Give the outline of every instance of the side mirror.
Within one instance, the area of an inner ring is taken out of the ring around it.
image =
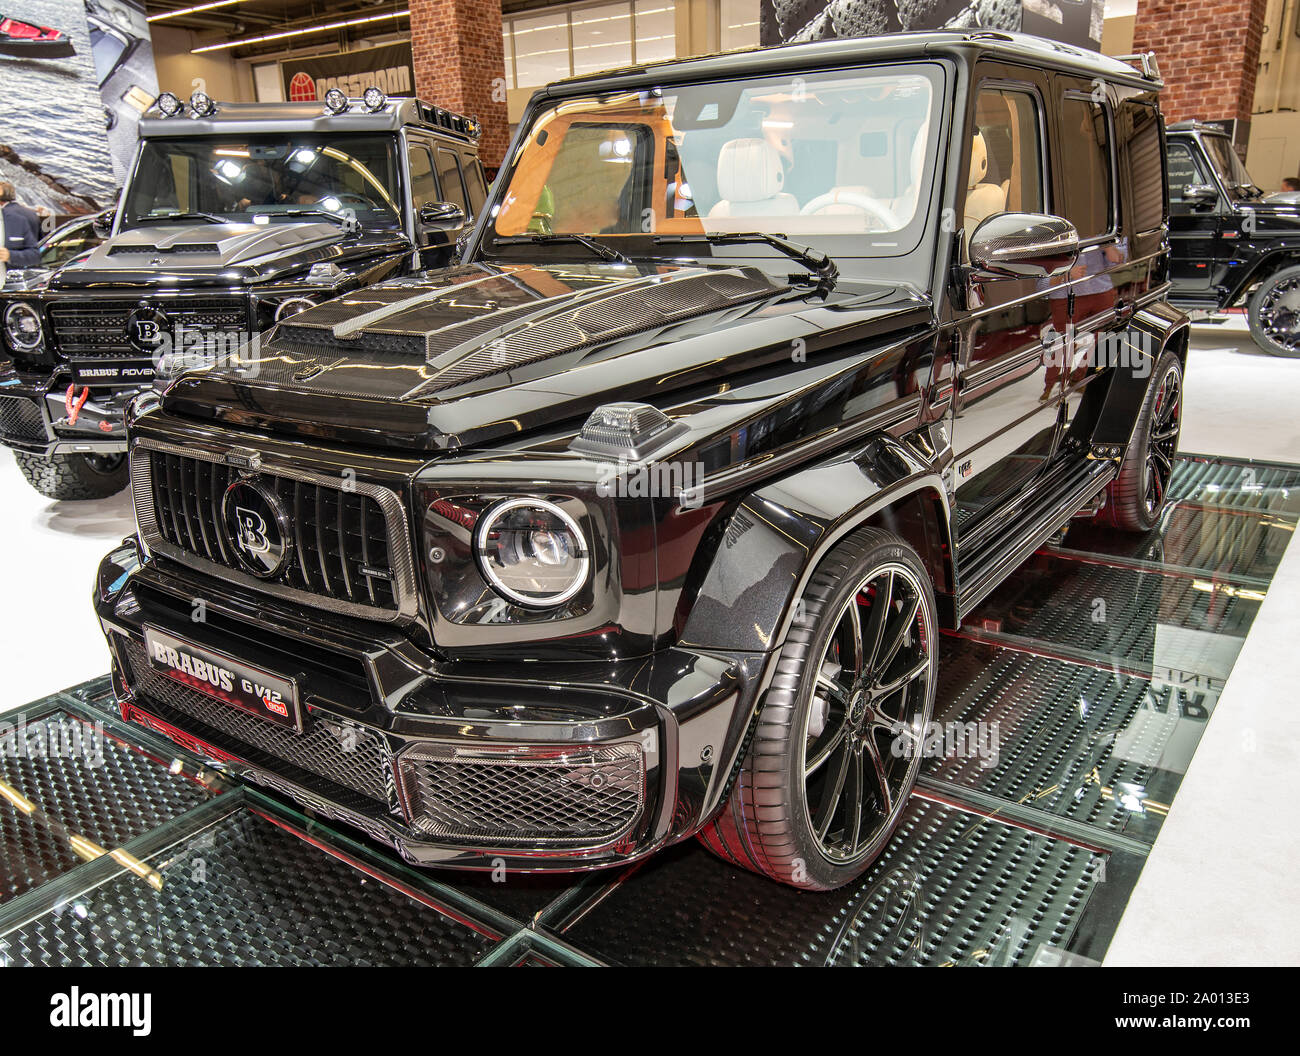
[[[111,235],[115,219],[115,209],[108,209],[95,216],[91,221],[91,229],[95,236],[101,239],[108,239]]]
[[[1194,207],[1211,205],[1217,202],[1219,192],[1210,184],[1189,184],[1183,188],[1181,201]]]
[[[970,239],[969,254],[973,279],[982,282],[1010,278],[1046,279],[1067,272],[1076,262],[1078,254],[1078,235],[1073,225],[1062,218],[1045,214],[1012,212],[995,215],[979,224]]]
[[[448,202],[430,202],[421,206],[418,213],[418,221],[423,226],[463,224],[467,219],[464,210],[458,205]]]

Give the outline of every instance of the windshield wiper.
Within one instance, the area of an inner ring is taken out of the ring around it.
[[[833,288],[839,276],[838,267],[830,256],[811,247],[790,241],[779,235],[754,231],[750,232],[710,232],[691,234],[656,235],[653,240],[657,244],[705,243],[716,246],[762,243],[770,246],[803,266],[818,277],[814,284],[825,292]]]
[[[253,214],[271,219],[282,217],[299,218],[309,216],[316,216],[325,218],[342,226],[347,233],[357,235],[361,233],[361,224],[355,217],[337,213],[324,209],[300,208],[287,209]]]
[[[195,220],[211,223],[220,224],[229,223],[228,219],[211,213],[192,211],[177,211],[165,213],[152,213],[132,218],[129,223],[138,224],[160,222],[169,222]]]
[[[494,240],[497,244],[513,245],[518,244],[531,244],[542,245],[564,243],[575,243],[581,245],[603,260],[621,263],[630,263],[629,258],[618,250],[597,240],[581,234],[565,233],[544,234],[540,233],[499,237]]]

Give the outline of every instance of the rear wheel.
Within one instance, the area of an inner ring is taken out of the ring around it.
[[[926,727],[932,714],[937,669],[936,610],[931,581],[917,554],[896,535],[866,528],[835,548],[813,574],[799,603],[799,614],[777,659],[776,672],[761,709],[755,734],[731,795],[720,815],[699,836],[706,846],[729,862],[797,887],[821,891],[838,887],[861,875],[882,850],[899,821],[919,770]]]
[[[1144,533],[1154,528],[1165,505],[1177,450],[1181,423],[1183,373],[1181,363],[1173,350],[1166,349],[1158,359],[1120,473],[1110,484],[1107,505],[1100,515],[1102,520],[1124,530]]]
[[[1248,304],[1248,322],[1252,338],[1260,348],[1272,355],[1291,358],[1300,357],[1300,267],[1291,267],[1280,271],[1264,280],[1250,298]]]
[[[58,455],[47,457],[15,451],[15,457],[21,471],[33,488],[47,497],[58,500],[90,500],[108,497],[122,490],[128,483],[127,459],[124,454],[102,455]]]

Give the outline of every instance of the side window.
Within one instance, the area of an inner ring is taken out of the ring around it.
[[[988,87],[980,91],[976,102],[975,129],[972,136],[964,215],[967,239],[984,219],[1003,212],[1041,212],[1045,210],[1043,158],[1041,135],[1040,108],[1037,97],[1031,91],[1008,87]]]
[[[481,163],[471,158],[463,170],[467,186],[470,208],[470,212],[476,214],[480,211],[486,199],[487,193]]]
[[[439,181],[443,189],[444,200],[458,205],[468,213],[466,197],[460,171],[459,160],[454,152],[441,148],[437,151]]]
[[[1164,171],[1162,158],[1160,120],[1155,107],[1136,103],[1124,103],[1116,116],[1117,137],[1121,145],[1121,158],[1127,157],[1131,221],[1134,233],[1155,231],[1164,223]]]
[[[1112,176],[1112,147],[1107,107],[1085,96],[1068,95],[1063,99],[1060,155],[1063,160],[1063,214],[1077,229],[1080,240],[1089,240],[1112,232],[1115,200]]]
[[[1177,206],[1184,201],[1186,187],[1196,185],[1214,185],[1196,153],[1184,142],[1170,141],[1168,145],[1168,175],[1171,206]]]
[[[408,151],[409,165],[413,202],[417,209],[426,203],[441,201],[431,159],[429,149],[421,144],[412,144]]]

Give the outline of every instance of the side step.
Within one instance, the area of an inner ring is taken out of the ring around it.
[[[988,538],[979,538],[965,549],[959,536],[957,543],[958,616],[964,619],[1002,580],[1098,495],[1117,473],[1118,465],[1113,461],[1089,460],[1073,464],[1043,479],[1019,516]]]

